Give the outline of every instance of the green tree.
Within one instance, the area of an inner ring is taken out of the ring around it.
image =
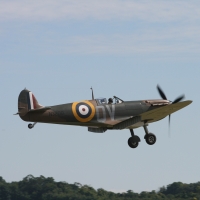
[[[6,183],[0,183],[0,200],[11,200],[11,197],[9,187]]]

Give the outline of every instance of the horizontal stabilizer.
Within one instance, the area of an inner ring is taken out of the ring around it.
[[[28,111],[28,113],[41,112],[45,112],[47,110],[51,109],[51,107],[41,107],[43,108],[33,109]]]

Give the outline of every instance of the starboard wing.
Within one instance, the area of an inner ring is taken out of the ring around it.
[[[193,102],[190,100],[186,101],[185,101],[173,104],[167,105],[163,107],[159,108],[149,111],[146,112],[140,115],[142,121],[146,121],[150,123],[153,122],[157,121],[164,118],[169,115],[187,106]]]

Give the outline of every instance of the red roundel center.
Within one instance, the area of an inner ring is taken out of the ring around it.
[[[82,111],[85,111],[85,108],[82,108]]]

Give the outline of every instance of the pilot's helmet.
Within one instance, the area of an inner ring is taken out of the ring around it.
[[[109,103],[113,103],[113,99],[111,98],[109,98]]]

